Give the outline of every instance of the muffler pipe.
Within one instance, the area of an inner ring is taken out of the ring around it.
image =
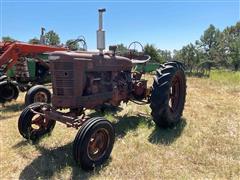
[[[97,49],[99,50],[100,54],[103,54],[103,50],[105,49],[105,31],[103,29],[103,13],[107,10],[105,9],[98,9],[99,15],[99,29],[97,31]]]

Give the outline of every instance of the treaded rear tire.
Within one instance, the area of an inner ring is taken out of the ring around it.
[[[156,76],[154,78],[152,93],[150,99],[150,106],[152,110],[151,114],[155,123],[160,127],[169,128],[173,127],[181,121],[181,118],[184,107],[186,94],[186,79],[183,65],[179,62],[175,61],[171,61],[163,64],[156,72]]]

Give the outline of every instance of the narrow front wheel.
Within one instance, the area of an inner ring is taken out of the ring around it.
[[[86,122],[79,131],[74,141],[73,146],[73,154],[74,158],[79,165],[85,170],[92,170],[93,168],[102,164],[108,159],[111,153],[113,147],[115,136],[114,129],[112,125],[109,121],[104,118],[100,117],[95,117],[97,118],[92,118]]]
[[[50,103],[51,101],[51,93],[47,88],[42,85],[38,85],[31,87],[28,91],[25,96],[25,105],[27,106],[33,103],[40,102],[46,103]]]
[[[43,111],[42,112],[42,107],[48,104],[40,103],[35,103],[26,107],[22,112],[20,116],[18,121],[18,125],[19,133],[26,139],[34,141],[38,140],[40,138],[46,134],[51,132],[53,129],[56,123],[56,121],[55,120],[47,119],[42,115]]]

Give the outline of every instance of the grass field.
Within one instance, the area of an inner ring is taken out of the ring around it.
[[[93,172],[84,172],[76,165],[72,157],[72,142],[77,132],[76,130],[67,128],[63,125],[58,123],[53,131],[52,135],[44,138],[38,144],[32,145],[25,140],[19,135],[17,127],[17,120],[23,106],[24,93],[16,101],[8,104],[0,109],[0,179],[83,179],[87,178],[94,179],[198,179],[208,178],[215,179],[238,179],[240,176],[240,73],[213,71],[209,78],[188,78],[187,85],[188,85],[186,102],[182,122],[175,129],[166,129],[156,128],[150,116],[150,109],[148,105],[142,106],[136,105],[132,103],[127,104],[123,104],[117,112],[109,112],[105,114],[105,117],[114,122],[117,137],[110,160],[103,166],[94,170]],[[88,112],[95,116],[95,112]]]

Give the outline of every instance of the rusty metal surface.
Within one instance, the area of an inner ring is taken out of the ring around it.
[[[140,81],[136,81],[133,83],[134,91],[133,89],[133,94],[136,99],[142,99],[146,97],[147,95],[147,80],[138,80]]]
[[[110,101],[114,104],[119,104],[119,101],[127,99],[128,90],[129,91],[127,82],[123,74],[130,73],[132,66],[132,62],[127,58],[118,56],[106,55],[99,55],[95,53],[89,53],[59,52],[55,52],[51,53],[49,57],[56,60],[50,61],[51,72],[52,74],[53,92],[52,103],[54,107],[61,108],[76,108],[78,107],[93,108],[98,105]],[[117,90],[120,93],[116,93]],[[114,99],[117,102],[113,102]]]
[[[50,119],[53,119],[65,124],[69,127],[73,127],[77,128],[83,124],[89,118],[84,115],[83,109],[93,109],[106,103],[117,107],[121,102],[127,102],[132,98],[140,100],[149,96],[149,89],[147,89],[147,81],[141,79],[142,73],[132,73],[131,70],[133,66],[132,61],[128,58],[120,56],[115,56],[114,54],[108,53],[103,55],[95,52],[69,52],[57,51],[49,54],[50,66],[53,88],[52,102],[53,108],[49,109],[45,111],[45,116]],[[58,111],[58,109],[62,109],[69,108],[69,112],[65,113]]]

